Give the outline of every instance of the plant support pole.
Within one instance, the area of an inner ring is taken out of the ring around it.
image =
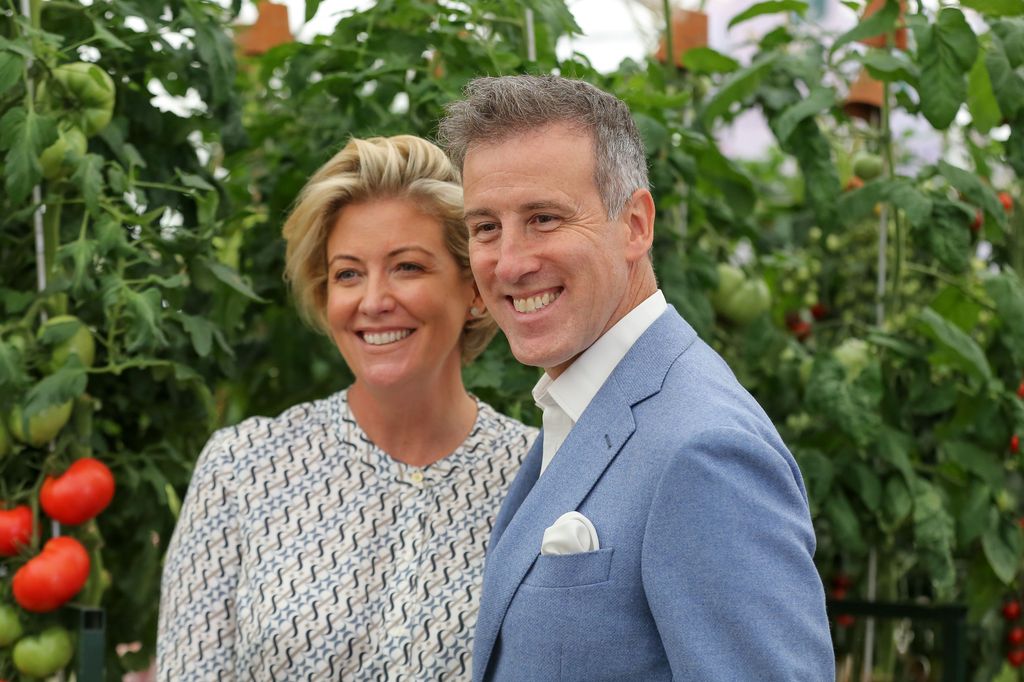
[[[525,8],[525,26],[527,54],[527,60],[532,63],[536,61],[536,48],[534,18],[534,13],[532,8]]]

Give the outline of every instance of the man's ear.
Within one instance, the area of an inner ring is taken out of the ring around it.
[[[635,262],[647,257],[653,243],[655,215],[656,211],[652,195],[648,189],[642,188],[636,190],[627,202],[622,214],[622,219],[628,229],[627,244],[626,249],[628,262]]]

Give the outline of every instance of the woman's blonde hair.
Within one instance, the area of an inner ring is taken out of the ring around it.
[[[471,277],[468,249],[468,233],[463,221],[463,195],[458,172],[441,149],[425,140],[411,135],[399,135],[394,137],[354,138],[312,176],[300,193],[283,229],[286,245],[285,278],[290,284],[300,315],[318,331],[329,333],[326,319],[327,271],[326,241],[341,209],[347,205],[373,199],[392,198],[409,198],[418,200],[418,208],[442,223],[447,248],[466,277]],[[464,327],[460,347],[463,363],[469,363],[484,350],[497,331],[497,326],[488,313],[468,321]]]

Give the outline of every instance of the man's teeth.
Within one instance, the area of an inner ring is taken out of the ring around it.
[[[518,299],[514,298],[512,299],[515,310],[522,313],[532,313],[545,307],[555,300],[560,294],[560,292],[547,292],[541,295]]]
[[[411,334],[411,330],[402,330],[380,333],[373,333],[367,332],[363,334],[363,340],[372,345],[383,345],[395,342],[405,338]]]

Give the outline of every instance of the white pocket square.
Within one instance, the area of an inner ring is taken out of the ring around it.
[[[544,532],[541,550],[541,555],[564,555],[594,551],[600,548],[596,529],[589,519],[577,511],[571,511],[562,515],[549,527]]]

